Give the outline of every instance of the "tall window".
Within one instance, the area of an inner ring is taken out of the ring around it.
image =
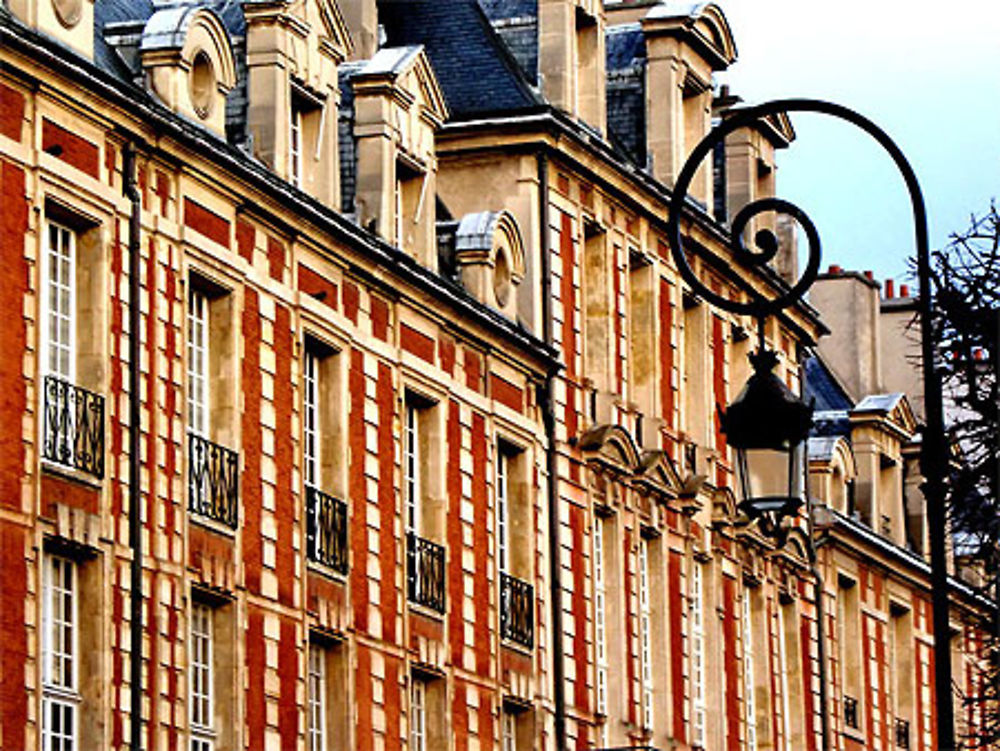
[[[756,751],[757,743],[756,709],[754,687],[754,660],[752,619],[750,597],[750,592],[745,589],[743,599],[743,624],[744,685],[746,722],[746,737],[747,751]]]
[[[509,458],[499,445],[497,452],[496,489],[497,539],[497,555],[500,572],[507,572],[509,567]]]
[[[419,409],[414,405],[408,402],[405,407],[404,452],[404,482],[406,506],[406,518],[407,528],[411,531],[420,533],[421,469],[419,418]]]
[[[790,667],[787,652],[786,641],[785,606],[780,606],[777,613],[778,625],[778,633],[780,685],[782,708],[782,726],[783,748],[787,751],[792,751],[791,740],[791,726],[789,693],[790,689],[788,678]]]
[[[414,677],[411,682],[410,721],[410,751],[427,751],[427,681]]]
[[[289,170],[290,182],[297,187],[302,187],[302,158],[303,146],[302,113],[301,107],[293,101],[290,111],[289,147]]]
[[[502,713],[502,721],[501,728],[502,738],[501,751],[517,751],[517,718],[515,714],[509,710],[505,708]]]
[[[639,616],[642,693],[642,723],[645,728],[653,728],[653,681],[652,664],[650,602],[649,571],[649,548],[647,539],[641,539],[639,547]]]
[[[209,343],[208,339],[209,327],[209,301],[204,293],[192,287],[189,295],[188,316],[188,390],[187,394],[188,408],[188,426],[190,431],[202,437],[208,437],[209,423]]]
[[[43,747],[44,751],[72,751],[77,747],[79,718],[78,713],[80,698],[77,681],[78,671],[78,625],[77,566],[72,560],[50,555],[44,559],[43,590],[43,710],[42,725]]]
[[[607,716],[608,673],[606,623],[606,598],[604,532],[604,521],[598,517],[594,523],[593,548],[593,567],[595,595],[595,640],[596,662],[596,709],[598,714]],[[603,722],[600,729],[602,746],[607,746],[607,722]]]
[[[43,302],[45,307],[44,334],[44,361],[47,372],[73,383],[75,375],[75,233],[65,226],[49,221],[47,225],[46,242],[44,257],[44,281]]]
[[[705,646],[704,639],[704,611],[702,571],[702,565],[694,561],[691,571],[691,586],[689,607],[691,678],[692,716],[692,741],[694,745],[705,746],[706,724],[705,670],[704,659]]]
[[[191,623],[190,667],[190,722],[191,728],[190,751],[212,751],[214,738],[213,705],[213,638],[212,609],[207,605],[196,603],[192,606]]]
[[[327,711],[326,680],[326,654],[323,648],[314,644],[310,644],[308,650],[308,676],[307,714],[308,724],[307,747],[308,751],[327,751],[328,746],[327,739],[326,716]]]
[[[315,487],[319,482],[319,442],[320,438],[318,380],[319,375],[318,358],[316,353],[307,348],[304,360],[304,413],[303,417],[304,427],[304,477],[305,483]]]

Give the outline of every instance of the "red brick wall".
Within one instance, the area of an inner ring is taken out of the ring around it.
[[[376,394],[378,421],[378,485],[380,565],[380,607],[383,639],[396,640],[397,600],[397,588],[395,582],[395,574],[398,561],[394,523],[396,516],[395,502],[396,492],[394,484],[395,461],[394,434],[395,396],[391,368],[381,361],[378,366],[378,376],[376,386]]]
[[[0,645],[0,747],[14,749],[25,748],[28,698],[24,688],[24,679],[27,656],[27,634],[24,622],[25,612],[25,600],[27,593],[26,530],[13,522],[0,520],[0,568],[3,572],[3,585],[0,589],[0,631],[3,635]]]
[[[292,411],[295,395],[292,381],[291,368],[294,355],[290,313],[288,307],[278,304],[276,308],[274,328],[274,344],[276,367],[274,387],[274,400],[276,415],[275,446],[274,451],[276,474],[275,514],[277,526],[276,561],[276,574],[278,582],[278,600],[283,605],[294,606],[295,559],[297,554],[293,547],[293,533],[296,523],[297,491],[293,486],[294,441],[292,433]]]
[[[24,115],[25,99],[21,93],[5,85],[0,84],[0,134],[16,141],[20,141]]]
[[[27,343],[26,325],[23,317],[24,301],[28,288],[28,267],[24,257],[25,234],[28,227],[28,204],[25,198],[23,169],[0,159],[0,255],[3,259],[3,282],[0,286],[0,351],[10,353],[26,351]],[[0,410],[5,428],[0,431],[0,507],[16,511],[21,509],[21,480],[24,464],[24,446],[22,442],[20,415],[24,414],[27,407],[26,385],[22,373],[21,357],[0,357]]]
[[[258,292],[247,286],[244,293],[244,306],[242,320],[242,329],[244,344],[242,363],[243,412],[241,418],[241,450],[243,461],[243,471],[239,489],[241,498],[241,510],[243,519],[242,548],[245,585],[250,593],[259,594],[261,590],[262,556],[261,521],[262,496],[261,491],[261,402],[260,349],[261,339]]]
[[[473,593],[475,616],[474,626],[476,669],[480,675],[489,675],[491,654],[489,634],[493,620],[489,604],[490,584],[488,578],[488,499],[487,442],[484,416],[474,412],[472,420],[472,497],[474,521],[473,528],[473,549],[475,557]],[[455,607],[456,603],[452,602],[448,607]]]
[[[184,198],[184,225],[189,228],[200,233],[207,238],[227,248],[230,248],[230,225],[229,221],[196,202],[188,197]]]
[[[99,147],[95,144],[68,130],[46,119],[43,119],[42,130],[42,150],[52,154],[64,162],[96,179],[99,178],[100,161],[99,156]]]

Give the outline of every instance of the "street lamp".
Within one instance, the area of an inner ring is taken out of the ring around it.
[[[820,258],[819,237],[810,219],[795,205],[778,198],[764,198],[745,205],[733,219],[729,241],[736,260],[749,269],[757,268],[765,278],[774,274],[764,269],[779,249],[777,238],[768,229],[755,232],[753,248],[748,248],[742,236],[751,219],[766,210],[792,216],[808,237],[809,258],[801,278],[789,288],[772,285],[776,297],[770,298],[739,277],[730,277],[747,294],[747,302],[733,300],[703,284],[688,263],[687,252],[698,252],[698,248],[683,246],[679,222],[688,201],[688,189],[703,160],[731,133],[774,115],[801,112],[825,114],[853,124],[875,139],[893,160],[905,182],[913,212],[919,292],[923,381],[926,425],[922,435],[921,462],[930,541],[938,747],[943,751],[955,749],[950,658],[946,548],[945,485],[948,457],[944,429],[942,387],[935,357],[931,321],[931,276],[925,203],[915,173],[896,143],[873,122],[846,107],[821,100],[788,98],[742,109],[721,121],[693,150],[677,178],[669,206],[668,235],[673,259],[684,281],[702,298],[725,311],[754,316],[758,323],[758,346],[753,375],[738,399],[725,411],[723,422],[729,442],[737,451],[737,468],[742,496],[740,508],[780,545],[784,543],[783,519],[796,513],[792,454],[807,432],[812,409],[774,387],[773,356],[764,345],[764,323],[767,317],[800,301],[817,276]],[[787,476],[783,475],[774,456],[788,453]],[[822,609],[822,590],[817,567],[817,609]],[[771,465],[761,461],[765,450],[771,451]],[[773,490],[784,476],[788,478],[785,489]],[[824,729],[826,731],[825,696],[822,698]],[[824,731],[824,747],[829,745]],[[769,481],[772,489],[762,488]]]
[[[802,472],[801,447],[811,427],[813,407],[794,394],[772,370],[778,362],[775,352],[760,350],[750,356],[754,371],[738,397],[720,416],[722,429],[737,455],[736,474],[740,492],[739,509],[751,520],[757,522],[761,532],[783,546],[788,530],[782,523],[785,518],[795,516],[802,502],[799,478]]]

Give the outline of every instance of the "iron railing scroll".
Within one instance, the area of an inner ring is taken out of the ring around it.
[[[189,433],[188,479],[189,493],[189,511],[235,529],[238,523],[238,453],[194,433]]]
[[[325,565],[342,574],[346,574],[348,569],[347,526],[347,507],[345,502],[307,484],[306,489],[307,533],[307,553],[310,560]]]
[[[46,375],[44,379],[44,395],[43,458],[102,479],[104,474],[104,397],[51,375]]]
[[[445,610],[445,549],[441,546],[410,531],[407,535],[407,588],[409,601],[443,614]]]
[[[501,638],[529,649],[533,648],[534,630],[534,592],[531,584],[501,571],[500,577],[501,589],[501,601],[500,622]]]

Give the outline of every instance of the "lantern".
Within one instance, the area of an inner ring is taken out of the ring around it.
[[[802,474],[801,449],[812,423],[813,406],[795,395],[773,371],[778,359],[774,352],[764,350],[750,356],[754,371],[736,400],[720,415],[722,429],[737,455],[736,471],[740,500],[738,507],[752,521],[758,521],[761,530],[765,535],[779,539],[785,536],[782,526],[783,519],[795,515],[802,502]]]

